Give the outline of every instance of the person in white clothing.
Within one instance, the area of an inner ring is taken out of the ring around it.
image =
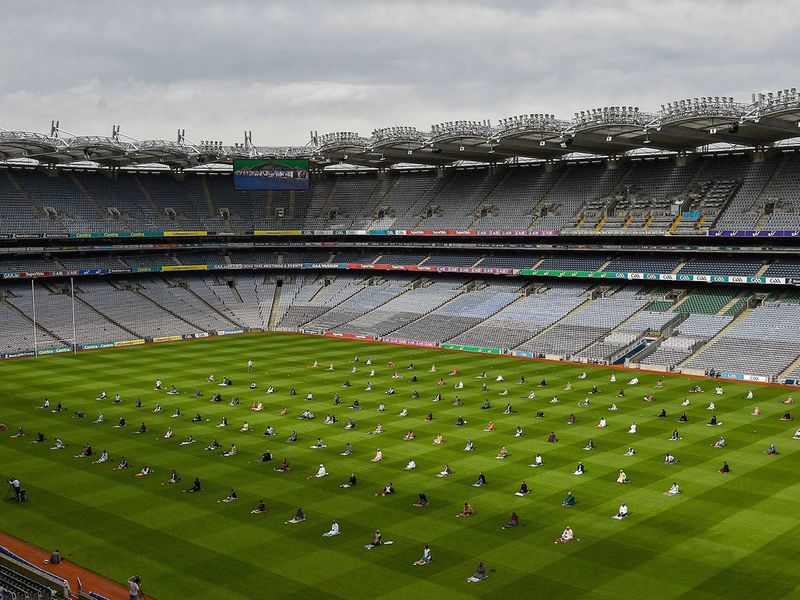
[[[320,478],[324,477],[328,475],[328,473],[324,465],[320,464],[318,469],[316,473],[315,474],[308,477],[309,479],[316,478]]]
[[[677,482],[673,482],[673,483],[668,491],[664,492],[664,495],[670,496],[674,496],[682,493],[679,486]]]
[[[628,431],[629,434],[636,434],[638,430],[638,428],[636,422],[632,422]]]
[[[528,466],[535,467],[539,467],[543,466],[543,460],[541,455],[540,454],[536,454],[534,461],[534,463]]]
[[[629,385],[635,385],[639,383],[639,379],[638,377],[634,377],[629,381]]]
[[[620,506],[617,513],[611,518],[618,520],[622,520],[628,516],[628,509],[627,505],[623,502]]]
[[[325,537],[332,537],[340,534],[340,527],[337,521],[333,521],[331,527],[329,531],[322,534],[324,538]]]
[[[413,459],[409,459],[409,460],[406,466],[405,465],[405,470],[411,470],[416,469],[416,463]]]
[[[555,544],[561,544],[568,543],[574,540],[574,533],[571,527],[567,526],[562,533],[560,537],[555,540]]]

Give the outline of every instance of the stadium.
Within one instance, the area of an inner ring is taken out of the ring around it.
[[[378,126],[369,132],[312,131],[304,145],[257,145],[248,129],[239,143],[191,140],[181,128],[174,139],[134,139],[115,125],[109,137],[69,133],[55,120],[46,133],[0,127],[0,454],[9,490],[0,506],[0,598],[254,598],[469,597],[640,598],[666,598],[797,597],[800,580],[795,574],[800,430],[793,422],[800,361],[800,93],[788,88],[737,95],[666,99],[658,106],[605,106],[564,114],[534,113],[414,126]],[[586,89],[585,106],[597,104]]]

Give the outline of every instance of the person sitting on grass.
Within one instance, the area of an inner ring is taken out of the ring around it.
[[[315,449],[320,449],[327,448],[327,445],[323,442],[322,438],[318,438],[316,442],[312,445],[311,444],[310,448]]]
[[[149,476],[153,474],[153,470],[148,466],[146,465],[142,467],[142,469],[135,476],[140,477]]]
[[[792,420],[792,416],[791,416],[789,411],[786,411],[783,416],[780,417],[779,420],[784,421],[790,421]]]
[[[238,451],[235,443],[233,443],[228,451],[223,453],[223,457],[231,457],[236,455]]]
[[[598,424],[594,427],[599,429],[607,427],[607,422],[606,418],[601,418],[598,423]]]
[[[176,386],[173,384],[171,387],[170,391],[167,392],[168,395],[177,395],[180,393]]]
[[[287,438],[286,442],[289,443],[293,443],[297,442],[298,436],[296,430],[292,430],[291,435]]]
[[[554,443],[558,442],[558,439],[554,432],[551,431],[551,432],[548,437],[547,440],[548,443]]]
[[[413,566],[420,566],[428,564],[432,561],[431,550],[428,544],[425,544],[422,555],[420,558],[413,563]]]
[[[377,449],[376,452],[375,456],[371,460],[371,462],[378,462],[382,460],[383,458],[383,454],[381,449]]]
[[[467,422],[463,417],[464,416],[459,416],[456,421],[455,425],[459,427],[463,426],[468,423]]]
[[[671,436],[670,441],[677,441],[682,439],[677,428],[675,429],[674,429]]]
[[[162,485],[169,485],[178,483],[180,481],[180,477],[177,473],[176,469],[172,469],[170,477],[167,481],[162,483]]]
[[[443,470],[439,472],[436,476],[440,478],[448,477],[452,475],[453,471],[452,470],[448,464],[446,464],[443,469]]]
[[[489,422],[484,430],[484,431],[489,432],[494,431],[495,427],[493,421],[489,421]]]
[[[489,409],[491,408],[491,406],[490,402],[487,398],[482,405],[479,407],[484,410]]]
[[[92,449],[90,444],[85,444],[80,454],[75,456],[78,458],[83,458],[92,456]]]
[[[537,453],[534,459],[534,463],[533,463],[528,466],[535,467],[539,467],[543,466],[543,459],[541,455],[542,454]]]
[[[628,433],[629,434],[636,434],[638,431],[638,427],[636,423],[637,422],[632,422],[629,428]]]
[[[225,498],[218,502],[229,503],[233,502],[237,500],[238,500],[238,496],[235,490],[231,489],[229,493]]]
[[[404,435],[403,440],[406,441],[410,441],[414,439],[415,435],[413,430],[410,430]]]
[[[513,494],[516,496],[522,497],[528,494],[529,494],[529,489],[525,481],[522,481],[519,490]]]
[[[794,399],[793,396],[789,395],[788,397],[780,402],[783,404],[792,404],[794,403]]]
[[[441,433],[440,433],[434,438],[433,443],[435,445],[441,445],[443,442],[443,437]]]
[[[353,487],[357,484],[357,479],[355,474],[353,473],[352,472],[347,482],[340,484],[339,483],[339,488],[347,489]]]
[[[171,418],[177,418],[182,416],[181,409],[176,407],[172,415],[171,414]]]
[[[136,431],[132,432],[134,434],[143,434],[147,432],[147,427],[144,422],[142,422],[139,427],[140,428]]]
[[[400,412],[398,416],[403,417],[407,416],[408,414],[408,410],[404,407],[403,407]]]
[[[262,499],[254,509],[250,511],[250,514],[261,514],[266,512],[267,510],[267,506],[264,500]]]
[[[49,449],[54,450],[60,450],[65,448],[66,446],[63,441],[59,438],[55,438],[54,443],[54,445]]]
[[[313,474],[308,476],[307,479],[318,479],[326,476],[329,474],[323,464],[320,464],[318,470]]]
[[[266,436],[272,436],[276,435],[276,430],[270,425],[268,425],[265,430],[263,435]]]
[[[287,524],[296,524],[302,522],[306,520],[306,516],[301,507],[299,507],[296,512],[295,516],[291,519],[285,522]]]
[[[486,579],[487,577],[485,564],[483,562],[479,562],[479,563],[474,574],[467,578],[467,582],[475,583],[480,582]]]
[[[725,439],[722,435],[713,445],[714,448],[722,448],[726,446],[727,444]]]
[[[376,530],[373,536],[371,544],[366,544],[364,547],[369,550],[376,548],[382,545],[390,545],[394,543],[391,541],[385,541],[382,539],[382,535],[380,531]]]
[[[418,501],[413,504],[412,506],[417,508],[428,507],[429,503],[426,494],[422,493],[418,493]]]
[[[297,418],[301,420],[309,420],[314,419],[314,414],[311,410],[307,409],[301,413]]]
[[[128,468],[129,464],[126,458],[126,457],[123,456],[118,464],[113,470],[118,471],[124,470]]]
[[[162,439],[170,439],[173,437],[174,433],[172,428],[168,427],[166,432],[165,433],[162,437]]]
[[[271,452],[269,450],[265,452],[255,461],[258,462],[269,462],[273,460],[273,456]]]
[[[331,528],[326,532],[321,535],[324,537],[332,537],[336,536],[340,534],[340,527],[337,521],[334,520],[331,525]]]
[[[540,410],[535,413],[535,418],[544,418],[544,412]]]
[[[582,462],[578,462],[578,463],[574,472],[573,471],[573,475],[580,476],[584,474],[585,470],[585,468]]]
[[[586,446],[583,449],[586,451],[590,451],[594,449],[594,445],[593,440],[592,438],[588,438]]]
[[[665,409],[666,408],[662,408],[660,413],[655,417],[660,418],[665,418],[667,417],[667,413]]]
[[[476,482],[471,485],[474,487],[480,487],[485,486],[487,482],[484,473],[480,472],[478,476]]]
[[[406,466],[405,465],[405,470],[412,470],[416,469],[416,463],[414,459],[410,458]]]
[[[348,442],[343,452],[340,453],[340,456],[348,456],[352,454],[353,450],[352,444]]]
[[[211,444],[204,449],[207,451],[213,451],[219,449],[221,446],[217,439],[215,438],[214,437]]]
[[[350,430],[355,429],[357,426],[354,420],[350,417],[349,416],[347,422],[343,429]]]
[[[381,424],[377,424],[374,430],[366,433],[369,435],[378,435],[383,433],[382,425]]]
[[[112,427],[117,428],[121,428],[126,427],[127,423],[124,417],[120,417],[117,424]]]
[[[623,469],[620,469],[619,474],[616,480],[617,485],[618,484],[625,484],[629,483],[629,481],[626,474]]]
[[[390,481],[387,485],[382,488],[383,489],[376,494],[375,493],[376,496],[385,497],[394,494],[395,489],[394,491],[393,485]]]
[[[574,533],[571,527],[567,526],[559,537],[555,541],[556,544],[565,544],[571,542],[575,540]]]
[[[504,460],[509,456],[509,452],[505,446],[502,446],[498,454],[495,458],[499,460]]]
[[[277,414],[276,412],[276,416],[284,416],[288,415],[288,408],[284,406],[281,409]]]
[[[508,529],[518,527],[520,522],[519,517],[515,512],[512,512],[509,521],[505,523],[502,527],[502,529]]]
[[[728,461],[724,461],[722,467],[718,471],[722,474],[727,474],[730,472],[730,468],[727,462]]]
[[[97,424],[101,424],[105,422],[105,419],[103,414],[101,413],[99,413],[97,419],[92,423]]]
[[[800,428],[798,428],[793,436],[793,439],[800,439]]]
[[[281,465],[273,469],[277,472],[285,472],[289,470],[290,470],[288,458],[284,458]]]
[[[469,517],[474,515],[475,511],[474,507],[467,502],[465,502],[463,506],[462,511],[455,516],[460,517]]]
[[[716,415],[712,415],[711,419],[707,425],[710,426],[717,426],[722,425],[722,422],[718,422]]]
[[[105,448],[101,453],[101,455],[95,460],[91,462],[94,464],[101,464],[106,462],[109,460],[109,456],[108,452]]]
[[[625,456],[635,456],[635,448],[633,447],[628,447],[627,452],[626,450]]]
[[[255,412],[262,412],[264,408],[262,401],[251,405],[251,410]]]
[[[567,424],[574,424],[577,422],[577,418],[574,413],[571,413],[568,418],[567,420]]]
[[[770,455],[778,455],[779,453],[777,449],[775,444],[770,444],[765,452],[765,454]]]
[[[41,443],[45,441],[45,435],[41,432],[39,432],[34,439],[29,442],[33,444],[40,443]]]
[[[628,515],[628,508],[626,504],[622,502],[619,507],[618,512],[611,517],[616,520],[621,520],[625,519]]]
[[[549,403],[553,404],[557,404],[561,402],[560,401],[557,395],[554,395],[549,402]]]
[[[667,453],[664,459],[664,463],[666,464],[673,465],[678,463],[677,459],[671,453]]]
[[[429,411],[426,416],[424,420],[426,422],[432,422],[433,418],[434,418],[432,412],[433,411]]]
[[[664,492],[664,495],[670,496],[674,496],[682,493],[680,488],[677,482],[673,482],[668,491]]]

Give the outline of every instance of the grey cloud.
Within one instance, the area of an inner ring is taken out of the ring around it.
[[[672,1],[588,2],[580,1],[412,2],[324,2],[203,1],[137,2],[51,2],[30,0],[5,7],[4,47],[16,49],[0,61],[0,127],[42,130],[51,118],[60,118],[64,127],[78,133],[107,133],[115,122],[137,138],[171,137],[180,125],[195,139],[237,140],[244,129],[252,129],[257,143],[303,144],[309,131],[355,130],[367,135],[375,127],[402,123],[423,128],[442,120],[496,118],[527,112],[551,112],[568,119],[574,111],[594,106],[627,104],[654,111],[662,101],[701,95],[735,95],[745,100],[752,91],[800,84],[794,38],[799,19],[782,1]]]

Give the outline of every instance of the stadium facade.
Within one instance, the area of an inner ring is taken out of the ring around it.
[[[749,104],[717,96],[671,102],[650,114],[632,107],[608,107],[580,112],[570,121],[539,114],[489,121],[455,121],[433,126],[428,133],[408,127],[379,128],[368,138],[349,132],[315,135],[305,148],[259,148],[246,135],[244,144],[227,147],[217,142],[189,143],[182,131],[175,142],[126,140],[116,126],[111,137],[64,136],[55,122],[49,135],[0,131],[0,316],[7,327],[0,351],[5,358],[251,331],[292,331],[502,354],[791,383],[800,379],[800,255],[800,155],[797,145],[800,97],[793,89],[754,96]],[[235,191],[228,164],[239,158],[309,159],[314,172],[311,190]]]

